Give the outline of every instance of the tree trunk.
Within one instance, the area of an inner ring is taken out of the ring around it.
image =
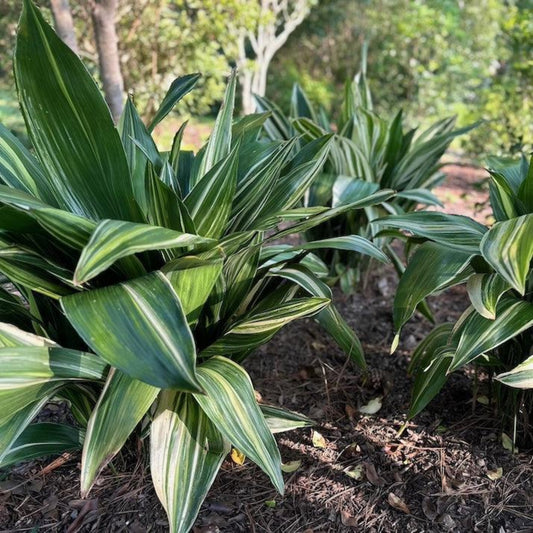
[[[102,80],[105,98],[115,122],[117,122],[122,112],[123,106],[123,100],[124,84],[120,66],[118,46],[118,41],[115,24],[115,20],[117,4],[117,0],[101,0],[97,2],[92,1],[91,12],[94,28],[99,60],[100,75]]]
[[[78,55],[78,46],[71,12],[69,2],[68,0],[50,0],[51,9],[53,17],[55,29],[59,37]]]

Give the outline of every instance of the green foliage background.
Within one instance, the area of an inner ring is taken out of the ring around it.
[[[338,94],[346,78],[353,76],[359,66],[361,45],[365,40],[369,41],[368,75],[377,107],[381,112],[390,113],[399,106],[404,107],[412,121],[424,124],[450,114],[458,114],[460,125],[483,119],[489,121],[462,140],[462,147],[470,153],[479,156],[489,153],[531,148],[533,132],[531,85],[533,81],[533,2],[529,0],[479,0],[475,2],[450,0],[323,0],[291,38],[286,47],[276,58],[270,72],[269,96],[275,101],[288,103],[291,94],[287,87],[297,80],[310,95],[327,108],[339,102]]]
[[[443,116],[457,113],[460,125],[484,119],[485,123],[461,141],[461,148],[480,159],[487,154],[531,149],[533,141],[533,99],[530,87],[533,81],[533,0],[320,0],[271,64],[267,95],[288,108],[292,83],[298,81],[313,100],[334,113],[340,106],[340,90],[346,79],[354,75],[359,66],[361,45],[366,39],[370,42],[368,74],[379,112],[389,114],[401,105],[413,123],[425,125]],[[236,57],[235,37],[240,28],[251,28],[257,19],[256,3],[242,0],[119,0],[119,32],[122,63],[126,87],[135,93],[137,106],[148,116],[172,79],[185,73],[198,71],[204,74],[199,90],[183,106],[192,114],[210,114],[217,108],[222,96],[224,81]],[[19,125],[9,101],[13,88],[10,72],[10,59],[15,28],[20,6],[18,0],[9,0],[0,6],[0,120],[17,129]],[[86,0],[71,2],[84,62],[97,74],[97,58]],[[41,0],[45,8],[48,0]]]

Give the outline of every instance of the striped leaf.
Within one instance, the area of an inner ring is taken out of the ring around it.
[[[356,335],[333,305],[329,305],[320,311],[316,316],[317,321],[328,333],[345,353],[350,358],[361,368],[366,368],[366,363],[363,348],[360,341]],[[272,271],[271,275],[279,276],[292,281],[301,287],[313,296],[331,298],[332,296],[330,288],[307,268],[303,265],[298,264],[294,265],[287,265],[282,268]]]
[[[64,424],[52,423],[38,423],[34,424],[30,424],[18,437],[0,462],[0,469],[14,464],[51,455],[58,455],[68,451],[80,449],[83,441],[83,431],[78,428]]]
[[[389,259],[379,248],[366,238],[356,235],[350,235],[348,236],[338,237],[309,242],[302,245],[298,245],[293,248],[295,251],[299,249],[304,250],[331,249],[344,250],[368,255],[380,261],[385,263],[389,262]]]
[[[428,348],[432,350],[428,366],[418,371],[415,377],[408,417],[410,419],[419,414],[440,391],[446,382],[447,378],[447,374],[450,370],[450,366],[452,355],[444,349],[434,346]]]
[[[296,429],[307,427],[314,425],[313,421],[306,417],[297,413],[279,407],[263,404],[259,405],[266,422],[271,432],[275,434]]]
[[[432,192],[427,189],[421,188],[414,188],[416,189],[411,189],[400,191],[396,194],[396,198],[401,198],[409,200],[417,203],[418,204],[437,206],[443,207],[442,203]]]
[[[61,305],[68,319],[78,333],[93,350],[112,365],[132,377],[159,388],[174,388],[191,391],[201,390],[195,375],[195,344],[179,299],[170,283],[162,273],[157,272],[146,276],[116,285],[68,296],[61,299]]]
[[[350,204],[375,193],[379,191],[379,185],[375,183],[342,175],[337,177],[334,183],[332,191],[332,207],[334,208]]]
[[[463,253],[432,242],[426,242],[420,246],[411,258],[407,267],[400,279],[394,300],[393,317],[395,330],[399,333],[404,324],[412,317],[419,304],[429,295],[466,280],[472,272],[470,265],[471,256],[467,253]]]
[[[511,387],[523,389],[533,389],[533,356],[531,356],[510,371],[497,375],[495,379]]]
[[[300,298],[289,301],[273,308],[256,312],[252,311],[249,315],[232,326],[230,330],[201,353],[202,358],[209,355],[248,353],[270,340],[282,327],[296,319],[313,315],[331,303],[328,298]]]
[[[235,97],[236,83],[236,71],[234,70],[229,78],[224,97],[211,134],[202,156],[200,165],[196,173],[196,178],[192,184],[193,186],[201,180],[219,163],[226,159],[230,153],[230,149],[232,141],[232,123]]]
[[[282,168],[286,163],[296,144],[295,139],[282,144],[269,144],[257,146],[257,143],[242,146],[239,159],[240,165],[246,164],[247,172],[242,176],[238,175],[238,183],[232,207],[231,224],[233,231],[255,228],[255,222],[260,211],[268,200],[273,185],[279,177]],[[253,158],[252,163],[249,162]]]
[[[168,515],[170,531],[174,533],[186,533],[190,531],[206,495],[213,482],[222,462],[230,449],[229,444],[202,410],[191,395],[172,391],[163,391],[160,396],[157,411],[151,424],[150,445],[150,469],[155,490]]]
[[[77,351],[53,346],[13,346],[0,349],[0,391],[8,390],[57,381],[76,380],[101,380],[106,373],[107,365],[103,360],[92,354]]]
[[[169,114],[177,103],[187,94],[192,90],[198,81],[201,75],[197,73],[193,74],[190,74],[176,78],[170,86],[166,94],[148,128],[150,132]]]
[[[3,322],[8,321],[15,326],[27,330],[32,328],[31,319],[31,314],[24,304],[22,300],[18,298],[5,289],[0,285],[0,347],[2,347],[1,340],[1,327]]]
[[[57,205],[54,196],[43,171],[38,162],[20,140],[16,137],[6,128],[0,124],[0,181],[11,187],[29,194],[40,200],[53,206]]]
[[[74,289],[70,280],[72,276],[71,272],[50,262],[33,252],[21,248],[13,247],[0,248],[0,272],[13,282],[22,286],[55,299],[57,299],[64,295],[71,293]]]
[[[494,349],[523,331],[533,326],[533,304],[508,297],[501,300],[496,309],[496,318],[492,321],[480,315],[472,308],[466,311],[464,316],[460,319],[452,338],[458,343],[449,371],[451,372],[471,362],[484,353]]]
[[[242,367],[227,358],[217,356],[210,359],[198,368],[198,378],[206,394],[195,394],[195,398],[204,412],[227,440],[259,466],[270,478],[275,487],[282,494],[284,490],[280,454],[272,434],[256,401],[252,384],[248,375]]]
[[[195,225],[187,208],[184,203],[172,188],[163,182],[157,174],[152,164],[148,163],[146,169],[146,176],[145,180],[146,194],[148,204],[147,211],[147,216],[148,220],[152,225],[165,227],[170,229],[187,233],[197,233]]]
[[[81,253],[74,275],[74,282],[78,285],[86,282],[107,269],[119,259],[137,253],[149,250],[157,250],[191,246],[215,244],[213,240],[195,235],[180,232],[157,226],[113,220],[103,220],[97,226],[91,236],[90,240]],[[137,275],[145,274],[142,269]]]
[[[496,223],[486,234],[481,243],[481,252],[486,261],[495,269],[497,273],[522,295],[525,294],[527,277],[530,269],[530,263],[533,257],[533,214],[529,214],[506,221]]]
[[[23,392],[27,401],[23,402],[22,408],[19,400],[21,395],[9,394],[10,398],[0,390],[0,464],[4,463],[4,458],[9,455],[11,449],[19,437],[30,424],[35,417],[59,388],[58,384],[51,384],[47,386],[25,387],[32,390]],[[28,395],[33,396],[34,400],[28,400]]]
[[[255,218],[258,220],[269,216],[273,213],[289,209],[295,206],[302,198],[312,183],[318,176],[327,158],[332,142],[332,135],[327,135],[309,143],[292,159],[288,165],[289,167],[284,175],[280,176],[269,192],[267,201],[258,211]]]
[[[14,64],[14,71],[22,110],[33,146],[42,163],[49,186],[60,207],[90,219],[97,220],[104,217],[140,221],[141,214],[134,200],[128,166],[118,132],[114,127],[110,113],[94,81],[78,57],[56,34],[30,0],[25,0],[17,36]]]
[[[0,202],[27,211],[48,233],[62,242],[75,249],[81,249],[88,241],[91,233],[96,226],[96,222],[60,209],[55,208],[42,202],[35,197],[23,191],[0,185]]]
[[[119,124],[119,129],[123,146],[131,175],[133,192],[136,200],[143,212],[146,213],[148,206],[145,187],[145,171],[147,162],[151,162],[159,168],[162,166],[162,160],[154,141],[148,132],[132,101],[131,97],[128,97]]]
[[[323,208],[314,208],[314,212],[306,217],[305,220],[298,222],[269,236],[267,240],[276,240],[291,234],[303,232],[315,227],[333,218],[358,208],[364,208],[370,206],[377,205],[385,201],[395,194],[393,190],[385,189],[360,198],[354,202],[345,204],[331,209]]]
[[[229,155],[214,165],[194,187],[185,199],[184,203],[188,210],[197,229],[197,233],[206,237],[218,238],[222,236],[230,214],[236,187],[238,160],[238,144]]]
[[[146,413],[159,393],[159,389],[132,378],[118,370],[112,370],[108,377],[104,388],[89,420],[83,449],[81,473],[81,487],[82,497],[86,497],[90,490],[98,474],[112,459],[122,447],[131,433]]]
[[[467,288],[470,300],[472,304],[478,313],[485,318],[493,320],[496,316],[496,308],[500,299],[511,287],[507,281],[497,274],[473,274],[468,279],[467,284]]]
[[[426,238],[464,253],[478,254],[481,241],[487,230],[486,227],[467,217],[433,212],[414,212],[410,214],[390,216],[372,222],[375,224],[387,228],[398,228],[411,233],[417,236]]]
[[[200,259],[196,257],[189,256],[178,259],[165,265],[163,270],[179,298],[182,304],[184,312],[191,327],[195,324],[198,319],[204,304],[211,293],[215,284],[221,273],[224,261],[220,258],[206,259]]]

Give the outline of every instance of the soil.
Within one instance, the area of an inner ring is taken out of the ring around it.
[[[256,533],[397,532],[493,532],[504,533],[533,531],[533,455],[522,450],[512,453],[502,446],[502,428],[491,407],[473,399],[472,376],[467,372],[453,374],[441,394],[399,434],[400,428],[405,424],[412,382],[405,371],[413,348],[433,326],[417,315],[404,330],[399,348],[393,356],[388,353],[393,336],[391,308],[397,278],[389,268],[374,271],[362,293],[348,297],[335,290],[335,303],[362,340],[371,372],[364,378],[312,320],[300,321],[286,328],[249,359],[246,366],[263,401],[303,413],[317,422],[315,427],[277,435],[283,461],[299,468],[286,474],[285,496],[277,495],[264,474],[248,460],[240,466],[228,458],[207,497],[195,526],[194,533]],[[101,532],[167,532],[167,518],[153,491],[149,475],[146,443],[134,437],[130,445],[103,473],[88,500],[80,500],[78,485],[80,454],[67,455],[55,461],[34,462],[11,469],[0,482],[0,531]],[[478,185],[480,174],[457,167],[437,193],[449,203],[445,195],[455,198],[451,211],[472,215],[472,203],[486,204],[486,191]],[[455,320],[467,306],[467,296],[459,287],[429,301],[438,323]],[[373,415],[362,414],[366,405],[380,397],[383,406]],[[486,217],[486,209],[476,211],[476,218]],[[50,406],[49,416],[62,407]]]

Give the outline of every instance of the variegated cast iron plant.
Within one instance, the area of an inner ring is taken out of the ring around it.
[[[364,367],[364,359],[358,339],[331,304],[331,291],[321,279],[328,270],[310,251],[325,247],[366,251],[381,259],[383,254],[360,236],[347,236],[298,246],[271,244],[287,235],[300,232],[350,210],[374,205],[388,199],[393,191],[364,192],[336,208],[302,207],[301,198],[320,172],[331,144],[331,135],[321,136],[297,152],[297,139],[264,142],[258,133],[269,114],[250,115],[232,123],[235,81],[232,75],[210,139],[197,154],[180,149],[183,127],[177,132],[170,152],[159,152],[150,132],[193,87],[198,75],[183,76],[173,83],[152,122],[146,127],[129,100],[117,129],[97,87],[77,56],[59,39],[30,0],[25,0],[18,32],[14,66],[19,98],[33,152],[28,151],[7,129],[0,127],[0,467],[82,446],[81,495],[87,496],[99,472],[119,451],[137,427],[149,428],[151,473],[156,491],[168,514],[171,532],[188,532],[230,446],[234,446],[262,468],[279,492],[283,492],[281,458],[272,432],[308,425],[308,419],[275,407],[258,405],[250,379],[240,363],[288,322],[313,314],[357,365]],[[44,405],[57,398],[68,402],[77,425],[32,422]]]
[[[256,97],[259,110],[272,112],[263,129],[270,139],[288,139],[297,134],[301,134],[301,146],[325,135],[334,134],[334,140],[326,163],[320,175],[313,183],[305,199],[307,206],[324,205],[334,207],[365,191],[369,194],[385,189],[394,189],[397,193],[388,201],[356,211],[347,212],[309,230],[306,234],[308,239],[312,240],[349,234],[355,234],[370,238],[374,232],[372,221],[388,213],[399,214],[412,211],[420,205],[440,205],[440,200],[430,191],[444,179],[440,159],[455,137],[470,130],[473,126],[455,130],[455,117],[439,120],[422,132],[404,127],[402,108],[398,111],[392,120],[385,119],[375,111],[366,74],[366,47],[363,47],[361,72],[346,83],[343,101],[339,109],[337,122],[321,108],[317,109],[300,86],[295,84],[292,95],[290,113],[287,117],[276,104],[263,97]],[[319,255],[327,264],[332,278],[339,281],[344,292],[352,292],[369,266],[369,259],[343,250],[320,250]],[[396,269],[401,273],[405,267],[391,246],[389,238],[383,237],[373,241],[390,256]]]
[[[433,399],[443,386],[449,374],[469,364],[484,367],[497,382],[495,399],[508,431],[524,443],[533,444],[530,418],[533,414],[533,395],[527,389],[533,389],[533,274],[531,261],[533,257],[533,162],[523,157],[518,162],[494,158],[490,160],[490,200],[496,222],[489,228],[467,217],[430,212],[393,216],[377,221],[383,227],[401,229],[410,233],[416,246],[399,284],[394,303],[394,324],[397,331],[394,348],[404,324],[412,317],[417,306],[424,298],[458,284],[465,283],[471,304],[457,322],[437,326],[415,350],[409,370],[415,376],[415,380],[409,417],[415,416]]]

